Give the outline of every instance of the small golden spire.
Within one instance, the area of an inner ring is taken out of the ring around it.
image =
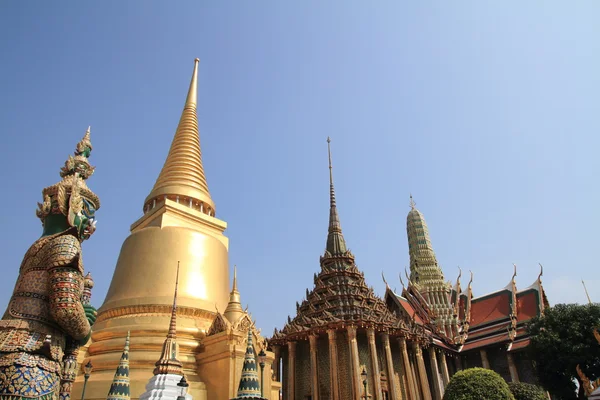
[[[204,212],[214,216],[214,205],[209,192],[203,168],[198,126],[197,111],[197,78],[199,59],[195,59],[194,68],[184,108],[166,160],[162,169],[151,192],[145,200],[145,205],[154,200],[163,196],[172,195],[187,197],[193,201],[202,203]]]
[[[183,375],[183,364],[177,359],[178,347],[176,340],[176,325],[177,303],[176,305],[178,288],[179,266],[179,260],[178,262],[173,303],[172,307],[172,311],[169,328],[167,336],[163,345],[161,356],[155,364],[154,375],[165,374],[170,374]]]
[[[414,202],[412,194],[410,194],[410,206],[412,210],[416,209],[416,203]]]
[[[228,304],[223,314],[232,324],[238,321],[244,313],[244,311],[241,305],[241,297],[237,287],[237,268],[238,267],[234,266],[234,272],[232,288],[230,295]]]

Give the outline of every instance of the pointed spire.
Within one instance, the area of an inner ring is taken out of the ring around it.
[[[165,374],[170,374],[183,375],[183,367],[181,362],[177,359],[178,347],[176,340],[176,329],[177,297],[179,270],[179,260],[178,262],[174,294],[174,298],[172,307],[172,311],[169,328],[162,350],[161,356],[155,364],[154,375]]]
[[[252,330],[250,329],[248,333],[247,347],[243,364],[241,377],[238,389],[236,400],[239,399],[249,398],[254,399],[262,399],[261,394],[257,366],[252,338]]]
[[[130,394],[129,363],[129,354],[130,336],[130,332],[128,331],[123,352],[107,396],[107,400],[130,400]]]
[[[412,194],[410,194],[410,204],[411,210],[417,209],[416,208],[416,203],[414,202]]]
[[[345,240],[343,236],[335,199],[335,193],[333,181],[332,165],[330,144],[331,140],[328,136],[327,140],[328,146],[330,181],[330,212],[328,233],[326,251],[333,255],[343,255],[347,250]]]
[[[228,304],[223,315],[228,319],[231,324],[235,323],[241,318],[244,313],[244,311],[241,305],[241,298],[240,293],[237,288],[237,268],[238,267],[234,266],[234,274],[233,279],[232,290],[230,293],[229,303]]]
[[[166,160],[162,169],[151,192],[145,200],[145,205],[156,199],[160,199],[165,195],[182,196],[185,204],[202,202],[202,211],[214,215],[214,205],[209,192],[203,167],[199,135],[197,113],[197,76],[199,59],[195,59],[193,74],[182,114]]]

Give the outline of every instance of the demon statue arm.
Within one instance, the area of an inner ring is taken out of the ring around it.
[[[83,286],[82,264],[80,256],[81,248],[80,243],[73,235],[64,235],[53,239],[49,249],[47,262],[49,269],[49,286],[48,290],[50,303],[50,312],[53,319],[62,329],[66,333],[75,340],[87,341],[91,332],[91,328],[81,301]]]

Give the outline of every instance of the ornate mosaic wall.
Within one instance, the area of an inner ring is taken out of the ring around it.
[[[305,399],[310,393],[310,350],[308,340],[304,341],[298,341],[296,347],[295,385],[296,399]]]
[[[331,398],[330,385],[330,373],[329,350],[328,340],[327,336],[323,337],[320,337],[317,342],[317,357],[318,371],[319,393],[319,400],[328,400]]]
[[[359,364],[361,369],[366,368],[368,379],[367,393],[372,395],[374,392],[374,376],[371,364],[370,357],[370,353],[368,344],[368,340],[365,333],[358,333],[357,336],[358,344],[359,360]],[[361,389],[361,396],[363,393]],[[362,385],[362,378],[361,383]]]
[[[348,339],[347,334],[344,332],[338,331],[337,336],[338,362],[338,370],[340,382],[339,381],[340,389],[340,399],[352,399],[352,385],[350,369],[350,361]]]

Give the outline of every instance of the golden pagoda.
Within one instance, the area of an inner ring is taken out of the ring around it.
[[[202,357],[210,348],[203,341],[219,312],[227,307],[229,294],[228,239],[223,233],[227,224],[215,216],[215,206],[209,191],[202,163],[197,114],[197,77],[199,60],[196,59],[184,108],[166,160],[153,188],[143,203],[143,216],[131,225],[131,233],[123,244],[105,301],[98,311],[98,317],[93,329],[92,339],[86,352],[80,356],[81,365],[91,361],[94,367],[93,377],[87,384],[86,399],[103,399],[112,380],[112,375],[121,355],[122,344],[127,332],[131,330],[130,359],[131,398],[136,399],[142,394],[162,353],[164,338],[170,328],[175,270],[180,265],[176,313],[177,322],[178,359],[182,364],[184,373],[190,385],[189,392],[195,400],[231,398],[229,391],[219,392],[221,386],[237,388],[239,381],[233,373],[222,374],[219,365],[210,363],[222,358],[243,362],[245,343],[231,344],[231,336],[220,340],[230,344],[212,358]],[[75,383],[74,396],[81,393],[83,379],[80,375]],[[210,377],[200,375],[212,364]],[[257,333],[256,342],[264,341]],[[268,352],[268,359],[273,360],[273,354]]]

